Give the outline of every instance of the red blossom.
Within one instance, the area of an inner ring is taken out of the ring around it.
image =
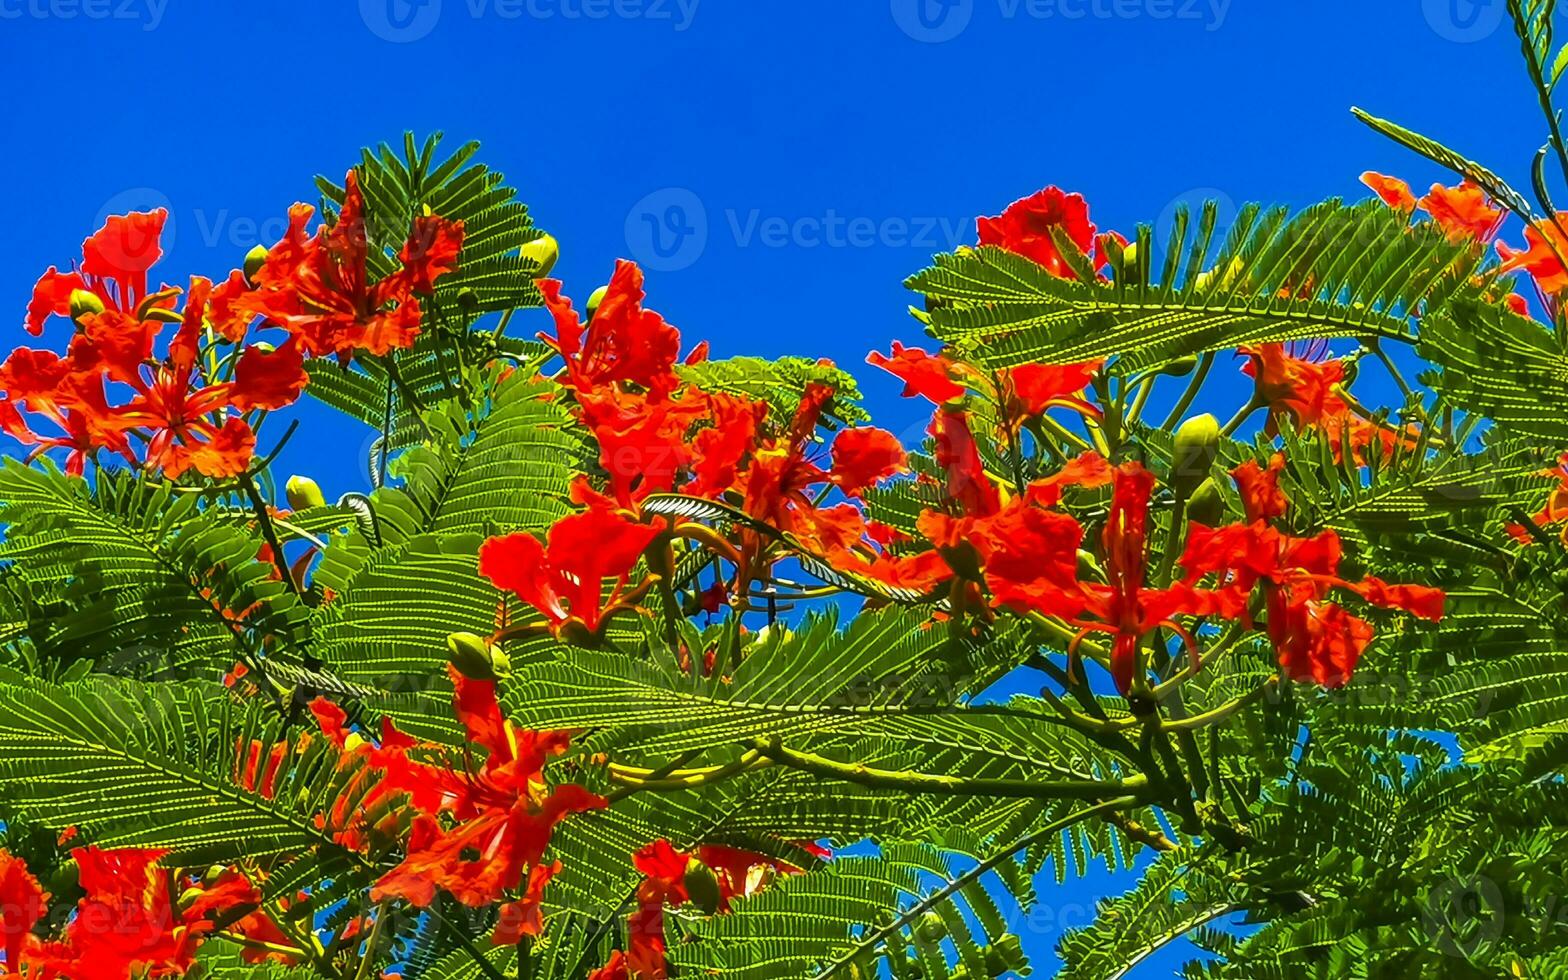
[[[1012,203],[998,216],[977,218],[979,245],[999,247],[1037,262],[1053,276],[1071,279],[1077,278],[1060,253],[1052,233],[1057,228],[1086,256],[1094,252],[1096,228],[1090,220],[1087,201],[1080,195],[1067,193],[1054,185]]]
[[[634,523],[609,506],[596,503],[583,512],[558,521],[549,531],[547,544],[528,532],[517,532],[485,541],[479,552],[479,571],[499,589],[512,592],[544,615],[551,627],[559,632],[573,622],[590,635],[598,635],[606,616],[621,607],[620,598],[633,565],[663,529],[662,519],[650,524]],[[603,580],[615,580],[610,597],[601,604]]]
[[[334,355],[345,362],[357,352],[380,356],[412,345],[421,330],[422,310],[417,294],[430,294],[437,280],[455,269],[463,238],[462,224],[428,216],[417,219],[399,253],[401,268],[372,283],[367,265],[370,243],[364,201],[355,170],[346,174],[344,201],[335,221],[308,238],[304,230],[313,210],[304,204],[291,207],[289,232],[271,250],[253,277],[254,289],[242,292],[233,277],[222,288],[220,330],[229,334],[254,316],[287,329],[305,354],[312,356]]]

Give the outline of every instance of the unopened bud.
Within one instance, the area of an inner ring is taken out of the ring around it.
[[[295,474],[288,479],[285,486],[285,495],[290,508],[294,510],[304,510],[325,505],[325,498],[318,484],[311,478]]]
[[[917,938],[927,943],[938,943],[948,935],[948,929],[946,923],[937,912],[926,912],[916,925],[914,933]]]
[[[1077,576],[1080,581],[1105,582],[1105,572],[1094,555],[1089,551],[1082,549],[1077,550]]]
[[[78,323],[85,317],[102,313],[105,309],[105,305],[100,297],[91,291],[80,289],[73,289],[69,297],[69,310],[71,319]]]
[[[585,309],[586,313],[585,319],[591,320],[598,308],[607,294],[608,290],[608,285],[597,288],[590,296],[586,303]]]
[[[694,857],[688,859],[683,881],[688,895],[693,904],[706,915],[712,915],[717,912],[722,902],[722,895],[716,873],[707,865]]]
[[[496,680],[510,674],[510,660],[499,646],[476,634],[465,632],[456,632],[448,635],[447,642],[450,663],[464,676],[476,680]]]
[[[256,277],[267,261],[269,254],[268,247],[258,244],[249,250],[244,257],[242,268],[243,275],[247,283],[254,287]]]
[[[1218,453],[1221,434],[1218,420],[1211,414],[1206,413],[1186,420],[1176,430],[1171,477],[1171,485],[1178,497],[1186,498],[1196,486],[1209,476]]]
[[[523,245],[520,250],[521,257],[531,262],[536,267],[531,271],[535,279],[548,276],[559,257],[559,242],[552,236],[547,234]]]
[[[1225,504],[1215,481],[1210,478],[1204,480],[1195,488],[1187,502],[1187,515],[1190,520],[1210,527],[1217,526],[1223,522],[1225,514]]]
[[[1199,359],[1195,356],[1187,356],[1170,361],[1161,367],[1157,373],[1168,376],[1177,377],[1188,375],[1196,366]]]

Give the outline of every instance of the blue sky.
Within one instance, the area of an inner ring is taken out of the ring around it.
[[[0,240],[1,341],[24,342],[21,319],[32,282],[49,264],[67,265],[105,214],[162,205],[174,216],[163,276],[224,275],[253,244],[275,240],[289,202],[313,199],[312,174],[341,177],[363,144],[441,129],[453,140],[481,139],[483,160],[506,174],[564,250],[557,272],[580,300],[607,277],[616,256],[640,259],[649,270],[650,304],[716,354],[828,356],[857,371],[881,424],[914,438],[926,409],[897,399],[898,384],[860,364],[868,348],[921,340],[900,281],[936,253],[973,240],[973,219],[1051,182],[1087,195],[1101,229],[1157,220],[1179,200],[1308,204],[1332,195],[1363,196],[1355,177],[1368,167],[1407,176],[1419,187],[1443,175],[1357,124],[1346,111],[1353,103],[1441,138],[1523,185],[1541,128],[1499,0],[1312,0],[797,0],[271,0],[264,4],[186,0],[0,0],[0,72],[8,106],[0,135],[9,227]],[[306,411],[307,431],[283,455],[282,472],[311,472],[331,495],[362,487],[365,435]],[[1045,912],[1024,933],[1036,950],[1050,949],[1062,924],[1082,925],[1107,882],[1099,878],[1044,892]],[[1150,960],[1135,976],[1168,976],[1175,959]]]

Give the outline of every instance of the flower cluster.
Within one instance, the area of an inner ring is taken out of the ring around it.
[[[256,944],[247,950],[246,960],[259,963],[272,956],[264,946],[271,937],[283,938],[276,924],[260,911],[261,891],[247,876],[234,868],[214,867],[199,879],[161,867],[166,851],[154,849],[102,849],[90,846],[72,850],[82,896],[63,928],[53,938],[40,938],[33,930],[47,913],[50,897],[20,858],[0,850],[0,927],[4,935],[5,975],[41,980],[119,980],[131,976],[160,977],[184,975],[194,963],[198,946],[217,929]]]
[[[291,405],[306,386],[305,358],[332,355],[345,360],[357,352],[379,355],[411,345],[419,330],[421,311],[416,294],[431,292],[436,279],[454,269],[462,238],[461,224],[420,216],[400,254],[402,268],[374,283],[369,282],[364,205],[354,172],[348,174],[345,202],[336,222],[306,236],[310,207],[295,205],[286,237],[244,270],[234,270],[220,285],[198,275],[184,287],[149,288],[149,272],[162,256],[163,210],[115,216],[84,242],[79,267],[65,273],[52,266],[36,283],[24,326],[37,337],[52,317],[69,317],[75,329],[63,353],[21,347],[0,366],[0,430],[39,451],[65,449],[67,471],[77,475],[101,452],[176,480],[191,470],[214,480],[245,474],[255,453],[255,414]],[[282,329],[284,336],[277,344],[249,337],[254,327]],[[165,344],[160,336],[171,323],[177,327]],[[42,421],[55,431],[36,431]]]

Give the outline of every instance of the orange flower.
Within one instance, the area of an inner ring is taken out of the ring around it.
[[[1408,183],[1401,179],[1381,174],[1374,171],[1368,171],[1361,174],[1360,181],[1371,189],[1390,207],[1400,211],[1411,212],[1416,208],[1417,202]]]
[[[1568,286],[1568,273],[1559,254],[1568,255],[1568,239],[1559,228],[1559,223],[1568,228],[1568,212],[1558,212],[1556,220],[1546,219],[1525,228],[1526,250],[1515,250],[1500,241],[1496,246],[1504,261],[1501,270],[1505,272],[1523,270],[1533,279],[1542,292],[1549,296],[1555,296]]]
[[[1487,242],[1495,235],[1504,216],[1503,211],[1491,205],[1485,193],[1478,185],[1466,180],[1453,188],[1434,183],[1429,193],[1417,202],[1448,235],[1451,240],[1460,241],[1468,238]]]

